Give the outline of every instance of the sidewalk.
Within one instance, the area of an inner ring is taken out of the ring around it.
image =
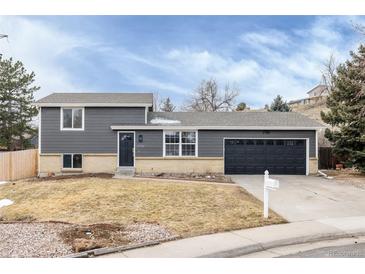
[[[332,218],[311,221],[305,221],[286,224],[268,226],[234,231],[200,236],[168,242],[157,245],[152,247],[140,248],[119,253],[108,254],[100,257],[118,258],[129,257],[135,258],[140,257],[148,258],[167,257],[171,257],[175,258],[180,257],[237,257],[242,255],[265,250],[271,248],[280,246],[296,244],[355,236],[365,235],[365,216],[354,216],[356,217]]]

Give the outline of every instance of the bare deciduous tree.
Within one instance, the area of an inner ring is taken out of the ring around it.
[[[333,54],[331,54],[329,58],[325,63],[324,61],[322,72],[322,81],[321,81],[327,88],[328,92],[329,92],[334,89],[333,88],[334,84],[333,80],[336,73],[337,64],[335,58]]]
[[[365,35],[365,26],[362,24],[356,23],[352,23],[354,30],[359,33],[363,35]]]
[[[228,83],[222,92],[220,91],[217,82],[213,79],[207,80],[202,81],[198,88],[193,92],[192,97],[188,102],[184,108],[189,111],[204,112],[230,111],[234,110],[235,104],[235,100],[239,93],[239,89],[235,87],[231,88]]]

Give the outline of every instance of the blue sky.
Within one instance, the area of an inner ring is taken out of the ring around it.
[[[38,98],[53,92],[116,92],[120,91],[137,92],[157,92],[160,97],[170,96],[175,104],[182,105],[203,79],[215,78],[223,89],[226,83],[237,86],[241,91],[237,102],[243,101],[253,108],[262,107],[278,94],[282,95],[288,100],[304,97],[309,89],[319,83],[324,62],[333,54],[338,62],[342,62],[348,58],[350,50],[355,50],[365,37],[354,31],[353,24],[365,23],[364,17],[334,16],[165,16],[63,16],[25,17],[3,16],[0,19],[0,32],[10,35],[8,41],[0,39],[0,51],[4,56],[22,60],[28,69],[35,71],[41,90],[37,95]]]

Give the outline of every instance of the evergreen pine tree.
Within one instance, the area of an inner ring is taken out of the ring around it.
[[[246,103],[242,102],[238,104],[236,108],[236,111],[243,111],[247,109],[247,107]]]
[[[29,73],[28,74],[21,61],[14,62],[12,58],[8,59],[3,59],[0,55],[0,146],[4,146],[8,150],[14,150],[16,140],[18,138],[21,148],[25,148],[26,144],[30,143],[26,140],[26,136],[30,136],[35,132],[31,125],[32,118],[37,115],[37,111],[36,107],[31,105],[34,100],[33,93],[39,89],[39,87],[33,85],[35,75],[34,72]]]
[[[162,101],[160,110],[163,112],[173,112],[175,109],[176,108],[171,101],[169,97],[166,98],[166,99]]]
[[[282,96],[278,95],[277,96],[273,101],[268,110],[268,111],[279,112],[287,112],[291,111],[291,110],[288,104],[283,100]]]
[[[326,129],[325,135],[333,145],[334,153],[339,156],[349,159],[356,168],[365,174],[365,47],[361,44],[357,53],[351,52],[351,60],[346,61],[344,64],[339,65],[333,78],[333,87],[327,101],[328,112],[321,112],[322,120],[333,127],[333,130]]]

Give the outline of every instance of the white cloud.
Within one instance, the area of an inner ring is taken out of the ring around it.
[[[185,67],[192,71],[198,72],[205,71],[213,71],[221,67],[225,66],[227,61],[222,58],[221,56],[211,53],[206,50],[200,51],[193,51],[189,49],[180,50],[176,49],[173,49],[166,54],[166,61],[169,61],[177,66]]]
[[[286,47],[290,41],[288,35],[281,31],[280,31],[273,29],[264,29],[266,30],[261,30],[258,32],[249,32],[242,35],[241,34],[241,38],[242,42],[255,46],[255,47],[260,46],[284,47]]]
[[[214,52],[210,52],[206,50],[197,51],[186,49],[173,49],[167,53],[167,59],[174,62],[175,66],[181,70],[185,79],[201,79],[213,77],[222,82],[235,82],[241,88],[241,94],[239,99],[250,103],[255,107],[262,107],[265,103],[269,103],[276,94],[281,94],[288,100],[305,97],[307,91],[320,81],[324,64],[332,54],[341,62],[349,57],[349,50],[357,48],[358,42],[354,33],[344,38],[343,30],[353,31],[352,27],[353,21],[345,17],[318,17],[308,28],[290,29],[285,32],[274,29],[264,29],[245,33],[239,36],[242,46],[241,50],[248,53],[238,58],[227,57]]]
[[[332,53],[341,62],[348,58],[348,50],[355,50],[361,40],[352,29],[352,25],[363,20],[356,17],[317,17],[310,26],[303,28],[289,28],[285,30],[263,28],[237,35],[235,42],[239,44],[232,51],[201,48],[198,44],[192,48],[183,44],[176,48],[170,48],[166,45],[160,50],[149,49],[144,53],[138,53],[132,49],[106,45],[104,41],[97,42],[89,37],[80,37],[56,28],[51,25],[33,18],[15,17],[0,17],[0,31],[9,34],[9,44],[4,40],[0,40],[0,52],[23,61],[26,67],[36,73],[37,82],[42,88],[38,98],[55,91],[80,91],[87,90],[71,80],[76,78],[60,65],[60,59],[77,49],[86,48],[96,53],[103,63],[100,69],[110,69],[119,73],[120,77],[128,85],[159,92],[163,95],[174,93],[181,98],[195,88],[202,79],[216,78],[222,86],[228,82],[241,88],[240,99],[255,107],[261,107],[279,93],[288,100],[306,96],[306,91],[320,80],[323,63]],[[72,54],[74,60],[80,58],[78,54]],[[227,44],[222,41],[222,49]]]
[[[170,82],[167,81],[163,81],[148,77],[140,75],[134,75],[136,76],[132,77],[134,82],[137,83],[142,86],[146,87],[147,90],[151,92],[157,92],[158,94],[159,90],[161,90],[165,92],[173,92],[179,94],[186,95],[186,93],[191,91],[187,89]]]
[[[71,78],[68,72],[60,66],[58,58],[75,48],[81,47],[87,43],[83,37],[76,37],[51,27],[43,22],[32,19],[23,18],[23,17],[4,16],[0,18],[0,31],[9,35],[8,42],[4,39],[0,41],[0,50],[4,55],[4,57],[12,57],[16,60],[22,61],[28,71],[34,71],[36,75],[36,84],[41,86],[41,90],[35,94],[36,98],[42,97],[52,92],[59,91],[77,91],[77,87],[72,83]]]
[[[168,61],[176,67],[180,69],[177,70],[188,74],[189,79],[196,81],[208,78],[217,78],[215,79],[231,82],[238,82],[246,80],[256,75],[259,68],[258,64],[253,60],[244,60],[236,61],[231,58],[223,56],[206,51],[194,51],[186,49],[182,51],[173,48],[166,56]]]

